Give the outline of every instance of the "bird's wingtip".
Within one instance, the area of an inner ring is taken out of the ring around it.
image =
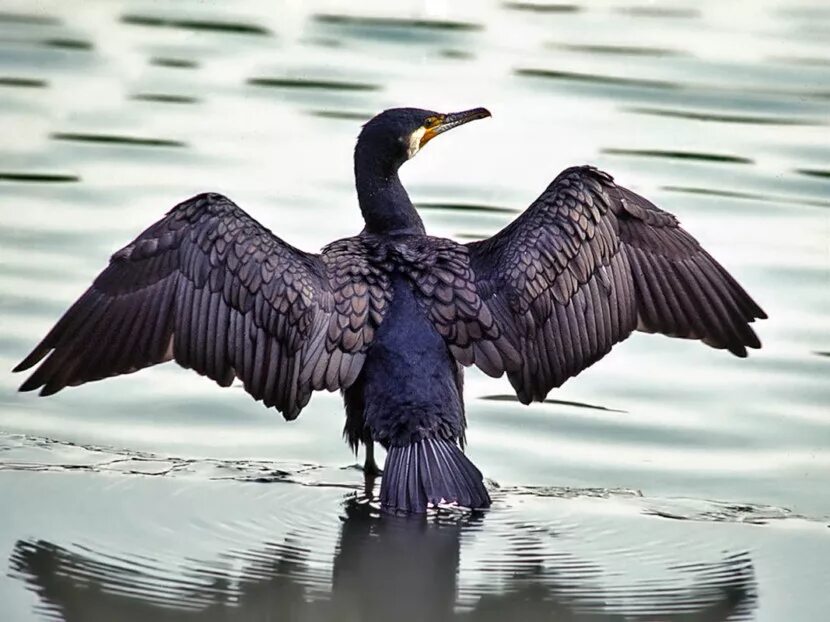
[[[13,374],[30,369],[38,363],[48,354],[51,349],[50,347],[46,347],[42,341],[38,346],[37,346],[19,363],[12,369]]]
[[[34,375],[29,377],[26,381],[21,384],[18,389],[19,392],[30,392],[35,390],[41,387],[42,383],[38,382]]]

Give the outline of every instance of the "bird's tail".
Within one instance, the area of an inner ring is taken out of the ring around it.
[[[480,508],[489,507],[491,500],[483,482],[482,474],[454,442],[440,438],[425,438],[405,446],[392,446],[388,450],[380,491],[381,509],[387,512],[425,513],[429,505],[452,504],[469,508]]]

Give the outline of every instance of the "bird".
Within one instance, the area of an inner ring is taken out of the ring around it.
[[[749,323],[768,316],[735,279],[668,213],[590,165],[564,169],[526,210],[490,238],[464,243],[429,235],[399,176],[399,169],[438,135],[491,114],[483,107],[448,114],[410,107],[384,110],[363,125],[354,149],[354,172],[358,203],[366,226],[356,235],[333,241],[317,253],[305,252],[285,242],[220,193],[202,193],[178,204],[109,259],[109,264],[14,371],[36,368],[19,389],[47,396],[69,387],[173,361],[226,387],[238,379],[253,398],[295,420],[316,390],[341,391],[345,410],[344,438],[355,453],[364,445],[366,477],[381,474],[374,457],[374,442],[387,449],[379,494],[380,508],[385,513],[421,514],[446,504],[481,510],[492,504],[483,475],[465,453],[464,368],[474,365],[490,377],[506,375],[523,405],[544,400],[549,392],[597,361],[635,331],[692,339],[741,357],[762,345]]]

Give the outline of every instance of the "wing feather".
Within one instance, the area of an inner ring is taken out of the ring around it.
[[[126,373],[173,359],[226,387],[237,377],[252,396],[281,411],[288,418],[296,417],[314,390],[347,388],[357,378],[368,346],[386,308],[383,273],[371,263],[359,237],[336,241],[319,255],[307,254],[284,243],[224,196],[203,193],[178,205],[112,257],[110,264],[14,371],[21,371],[39,364],[20,390],[40,389],[45,396],[65,387]],[[381,290],[372,295],[370,284]]]
[[[746,348],[760,348],[760,342],[748,323],[767,316],[727,271],[680,227],[676,218],[633,192],[615,184],[610,176],[589,166],[565,169],[523,214],[491,238],[467,244],[472,279],[481,304],[495,318],[489,335],[473,344],[474,358],[465,354],[469,349],[451,348],[461,364],[475,363],[491,376],[506,372],[521,401],[543,400],[547,393],[607,354],[613,346],[636,329],[678,337],[698,339],[715,348],[724,348],[739,356],[746,356]],[[500,361],[479,355],[483,342],[498,352],[511,348],[518,354]]]

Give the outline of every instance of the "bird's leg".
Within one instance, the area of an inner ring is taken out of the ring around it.
[[[366,455],[363,469],[364,471],[364,495],[370,499],[374,499],[374,493],[375,481],[382,471],[378,466],[374,457],[374,441],[369,430],[367,428],[364,433],[363,439]]]
[[[377,474],[366,472],[364,474],[364,485],[363,494],[366,499],[370,500],[374,500],[375,496],[375,483],[377,478]]]
[[[365,451],[364,474],[368,477],[376,477],[382,473],[375,460],[374,455],[374,440],[372,439],[371,432],[367,429],[364,434],[363,442],[365,446]]]

